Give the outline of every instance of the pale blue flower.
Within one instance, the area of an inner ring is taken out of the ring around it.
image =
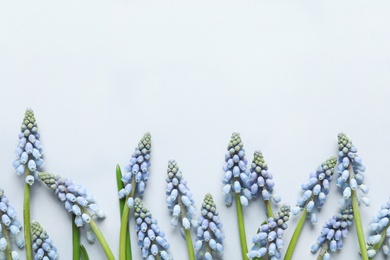
[[[290,212],[290,206],[283,204],[276,215],[272,217],[268,218],[267,222],[261,225],[259,229],[257,234],[253,237],[252,241],[254,245],[247,255],[249,259],[259,258],[265,256],[267,253],[270,259],[281,259],[281,254],[280,250],[284,245],[282,238],[285,229],[287,229],[287,221],[289,220]]]
[[[247,160],[245,157],[245,151],[239,133],[233,133],[227,149],[228,151],[225,156],[225,164],[223,168],[225,174],[222,182],[224,185],[222,190],[225,197],[225,204],[231,207],[235,194],[239,194],[241,203],[244,206],[248,205],[249,201],[251,198],[251,193],[249,189],[250,185],[249,180],[249,169],[247,169]]]
[[[42,158],[43,152],[42,146],[40,140],[40,134],[38,133],[38,129],[34,114],[31,109],[27,109],[21,127],[21,132],[18,137],[19,137],[19,142],[15,151],[17,158],[13,163],[13,167],[15,168],[18,175],[24,175],[27,171],[29,179],[25,181],[31,185],[34,183],[34,179],[37,179],[37,173],[42,167],[44,163]]]
[[[324,205],[326,198],[329,193],[330,182],[332,181],[333,177],[334,169],[337,162],[337,157],[330,157],[327,161],[323,162],[320,166],[318,166],[315,172],[310,173],[308,180],[301,185],[301,189],[303,190],[303,196],[297,200],[296,208],[295,206],[292,211],[295,216],[302,210],[306,209],[312,224],[316,224],[318,220],[317,215],[314,209],[320,209]]]
[[[189,229],[197,226],[197,221],[193,218],[195,218],[195,208],[194,201],[192,197],[192,193],[187,185],[187,181],[182,177],[182,173],[179,168],[175,160],[170,160],[168,163],[167,176],[166,180],[167,184],[166,189],[167,200],[166,200],[168,208],[172,215],[171,225],[176,226],[180,223],[181,227],[185,229]],[[185,212],[180,212],[183,210]]]
[[[133,190],[133,192],[137,191],[139,196],[142,197],[144,193],[145,187],[150,174],[149,169],[151,165],[150,161],[151,143],[151,137],[150,133],[146,133],[140,141],[133,154],[129,164],[125,168],[125,173],[122,178],[124,184],[124,188],[118,192],[119,198],[123,198],[130,194]]]
[[[364,195],[368,193],[368,187],[364,183],[364,174],[366,167],[362,164],[362,160],[357,153],[357,148],[353,145],[351,140],[343,133],[338,135],[338,143],[339,147],[338,158],[338,163],[337,170],[339,174],[337,181],[337,185],[342,189],[343,197],[339,200],[339,204],[341,208],[345,208],[351,204],[351,196],[352,190],[360,190],[362,194],[361,196],[358,192],[358,200],[368,206],[370,204],[370,200]]]
[[[224,250],[223,245],[224,235],[221,229],[222,227],[222,223],[219,217],[219,213],[213,200],[212,195],[208,193],[205,197],[203,203],[202,202],[201,214],[198,219],[198,224],[197,235],[194,247],[196,252],[197,259],[222,259]]]
[[[32,248],[35,254],[34,259],[35,260],[43,259],[52,260],[56,259],[58,256],[56,247],[53,246],[53,242],[52,241],[49,237],[47,233],[41,226],[38,222],[34,221],[32,224],[31,228],[32,232],[32,241],[33,243]]]
[[[168,252],[170,245],[165,238],[165,233],[159,228],[157,220],[153,218],[149,210],[144,207],[140,199],[136,198],[134,201],[134,213],[136,226],[136,230],[138,239],[138,245],[141,249],[142,259],[146,259],[151,260],[159,257],[164,260],[169,260],[173,259],[171,255]]]

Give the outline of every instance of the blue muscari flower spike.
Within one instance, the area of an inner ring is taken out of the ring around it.
[[[247,255],[249,259],[259,258],[265,256],[268,252],[269,259],[281,259],[281,254],[280,250],[284,244],[282,238],[285,229],[287,229],[287,223],[285,223],[289,220],[290,212],[290,206],[283,204],[276,215],[272,217],[268,218],[267,222],[261,225],[259,229],[257,234],[253,237],[252,241],[254,245]]]
[[[130,192],[135,188],[141,198],[144,194],[145,186],[150,174],[149,172],[149,168],[151,165],[150,161],[151,143],[151,136],[149,132],[147,132],[140,141],[133,154],[129,164],[125,168],[126,173],[123,175],[122,180],[124,184],[125,188],[119,191],[119,197],[123,198],[130,194]]]
[[[41,226],[38,222],[34,221],[31,228],[32,230],[32,239],[33,243],[32,247],[35,254],[34,259],[35,260],[43,259],[44,260],[52,260],[56,259],[58,255],[56,247],[53,246],[53,242],[52,241],[49,237],[47,233]]]
[[[52,189],[59,199],[64,203],[65,209],[75,215],[75,224],[79,227],[89,223],[91,221],[91,217],[105,218],[105,213],[99,207],[96,203],[92,195],[88,193],[86,189],[81,185],[76,184],[71,180],[45,172],[42,172],[37,175],[50,189]]]
[[[253,160],[251,166],[249,179],[251,195],[256,198],[256,197],[261,196],[263,200],[268,200],[272,199],[276,203],[280,202],[280,196],[273,194],[274,183],[273,179],[273,175],[268,170],[268,166],[264,159],[263,154],[259,151],[255,151]]]
[[[175,227],[178,225],[179,220],[181,220],[181,226],[185,229],[189,229],[197,226],[197,221],[193,218],[195,218],[195,208],[194,201],[192,197],[192,193],[187,185],[187,181],[182,177],[182,173],[179,168],[175,160],[170,160],[168,163],[167,176],[166,180],[167,184],[166,190],[167,200],[167,205],[172,215],[171,225]]]
[[[351,191],[359,189],[364,194],[368,194],[368,187],[363,184],[364,178],[363,174],[366,169],[357,153],[357,148],[353,145],[351,140],[343,133],[338,135],[338,143],[339,147],[338,158],[338,163],[337,170],[339,174],[337,181],[337,185],[341,188],[343,193],[343,197],[339,200],[339,204],[341,208],[345,208],[351,204]],[[362,197],[358,197],[360,203],[361,200],[367,207],[370,203],[370,200],[364,196]]]
[[[318,219],[315,212],[315,208],[320,209],[324,205],[326,198],[329,193],[329,185],[333,178],[334,169],[337,161],[337,157],[330,157],[327,161],[322,163],[316,170],[315,172],[310,173],[309,180],[302,184],[301,187],[303,191],[302,197],[297,200],[296,208],[295,206],[292,211],[295,216],[302,210],[306,209],[310,218],[312,224],[317,223]]]
[[[342,209],[340,213],[334,216],[329,220],[324,225],[321,231],[321,233],[316,242],[316,243],[311,246],[311,252],[316,253],[321,246],[323,250],[324,259],[330,259],[329,251],[334,252],[337,250],[342,248],[343,244],[343,238],[346,238],[348,234],[348,228],[352,225],[353,219],[353,210],[351,205],[345,209]]]
[[[233,133],[230,141],[228,145],[228,151],[225,157],[225,164],[223,168],[225,174],[223,180],[223,193],[225,196],[225,203],[227,206],[231,206],[234,198],[234,194],[240,194],[240,201],[243,206],[247,206],[250,198],[251,200],[251,193],[248,188],[250,187],[249,180],[249,171],[247,168],[247,160],[245,157],[245,151],[239,133]]]
[[[216,208],[216,204],[214,203],[212,195],[208,193],[205,197],[203,204],[202,202],[201,214],[198,219],[198,225],[197,235],[196,239],[195,246],[196,255],[197,259],[203,259],[207,260],[216,259],[222,259],[224,250],[223,245],[224,235],[221,230],[222,226],[222,223],[219,218],[219,214]]]
[[[13,240],[18,248],[23,248],[25,245],[22,232],[20,232],[22,227],[21,223],[20,223],[16,217],[16,213],[13,207],[9,203],[9,201],[5,194],[3,189],[0,189],[0,259],[8,259],[9,256],[6,255],[6,247],[11,241],[8,240]],[[20,254],[16,251],[12,251],[11,254],[13,260],[20,259]]]
[[[21,126],[21,132],[19,135],[19,142],[17,147],[15,151],[17,158],[13,163],[13,167],[15,168],[18,175],[24,175],[29,170],[29,174],[26,176],[25,180],[28,184],[32,185],[37,177],[36,175],[42,167],[44,163],[42,156],[43,152],[37,125],[34,115],[33,111],[30,109],[26,109],[25,116]]]
[[[170,245],[165,238],[165,234],[159,227],[156,219],[152,217],[151,213],[148,209],[144,207],[140,199],[136,198],[134,201],[134,213],[136,226],[136,230],[138,239],[138,245],[141,249],[142,259],[152,260],[157,259],[169,260],[173,259],[172,257],[168,252]]]
[[[367,240],[368,257],[373,258],[376,254],[380,247],[382,246],[383,253],[387,256],[390,255],[390,199],[387,203],[382,205],[379,211],[372,219],[372,221],[369,227],[370,231],[370,235]]]

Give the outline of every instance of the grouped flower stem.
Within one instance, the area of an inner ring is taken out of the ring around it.
[[[245,227],[244,223],[243,212],[241,203],[240,198],[240,194],[235,194],[236,207],[237,217],[239,232],[240,242],[241,246],[242,258],[243,260],[247,260],[248,259],[247,254],[248,250],[246,238]]]
[[[6,239],[7,243],[5,251],[6,258],[8,259],[12,259],[11,251],[10,246],[10,240],[7,228],[4,223],[1,223],[2,233],[3,237]],[[0,214],[0,218],[2,216],[1,212]]]
[[[187,248],[189,259],[190,260],[194,260],[196,259],[195,256],[194,248],[191,236],[190,229],[187,229],[183,228],[184,230],[185,237]],[[181,199],[181,198],[180,194],[178,197],[178,201],[180,206],[181,216],[182,220],[183,218],[187,218],[186,217],[185,211],[186,212],[185,208]]]
[[[115,260],[115,258],[108,244],[93,218],[91,217],[89,224],[91,228],[102,247],[106,255],[107,259],[111,260]],[[89,215],[88,211],[82,207],[81,208],[82,213],[88,214]]]
[[[127,227],[125,244],[126,243],[125,248],[126,246],[125,252],[126,256],[126,260],[131,260],[132,258],[131,243],[130,236],[130,232],[128,228]],[[117,185],[118,191],[124,188],[124,186],[122,180],[122,174],[121,169],[119,165],[117,165],[116,168],[116,173]],[[119,199],[120,213],[121,220],[122,218],[123,212],[126,206],[128,208],[126,204],[126,200],[124,199]]]
[[[126,260],[127,255],[126,252],[127,239],[127,235],[125,234],[129,234],[128,228],[129,218],[130,209],[126,204],[123,208],[121,223],[120,236],[120,260]],[[129,198],[133,198],[134,196],[136,184],[135,178],[133,175],[132,179],[131,184],[133,188],[129,195],[125,197],[125,203]]]
[[[368,255],[366,245],[363,228],[362,229],[362,224],[359,207],[358,199],[356,194],[357,190],[356,189],[351,191],[351,196],[353,213],[354,217],[358,240],[361,253],[362,260],[368,260]],[[350,172],[349,179],[355,178],[354,177],[354,171],[352,165],[350,164],[348,168]]]
[[[268,219],[269,217],[273,217],[274,214],[273,213],[272,204],[271,206],[270,200],[264,200],[265,205],[266,207],[267,215]]]
[[[24,182],[24,200],[23,209],[24,229],[24,233],[26,252],[26,260],[31,260],[33,259],[32,254],[32,249],[31,230],[30,209],[30,185],[26,182]],[[30,175],[30,171],[27,167],[24,176],[25,178]]]
[[[326,242],[322,247],[322,248],[317,258],[317,260],[322,260],[328,249],[328,245]]]
[[[80,231],[79,227],[76,226],[75,221],[75,216],[73,213],[72,218],[72,236],[73,254],[73,260],[80,260]]]
[[[304,208],[298,223],[294,231],[293,235],[291,239],[287,250],[285,256],[284,260],[289,260],[291,259],[295,249],[297,243],[301,232],[304,224],[306,220],[308,211]]]

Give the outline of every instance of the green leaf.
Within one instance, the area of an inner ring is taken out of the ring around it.
[[[81,260],[89,260],[89,257],[87,252],[85,248],[81,243],[80,245],[80,254]]]

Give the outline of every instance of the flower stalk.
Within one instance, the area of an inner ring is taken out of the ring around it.
[[[242,258],[243,260],[247,260],[248,259],[247,255],[248,251],[248,247],[247,245],[245,228],[244,221],[242,205],[240,200],[240,196],[239,194],[235,194],[236,207],[237,219],[238,226],[239,232],[240,241]]]

